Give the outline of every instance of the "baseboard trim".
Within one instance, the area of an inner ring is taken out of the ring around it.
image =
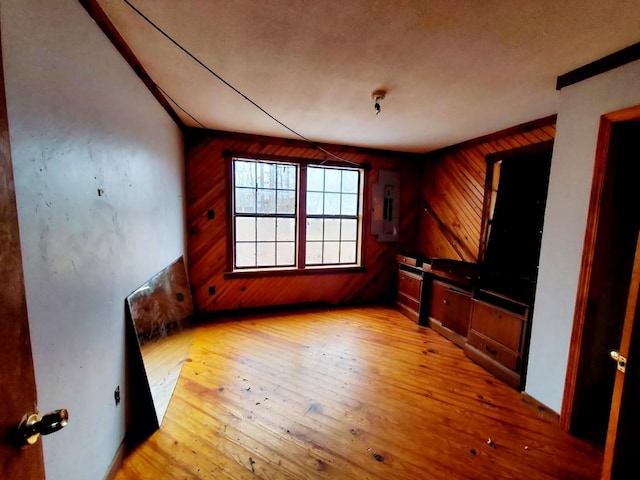
[[[125,457],[127,444],[125,437],[121,443],[117,450],[109,468],[103,480],[114,480],[116,475],[122,466]]]
[[[521,398],[523,402],[531,407],[536,413],[538,417],[551,423],[555,424],[559,424],[560,420],[560,414],[551,409],[541,402],[525,392],[521,392]]]

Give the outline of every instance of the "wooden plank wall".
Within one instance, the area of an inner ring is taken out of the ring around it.
[[[359,149],[351,147],[328,147],[349,161],[371,164],[372,169],[366,173],[364,218],[363,261],[366,271],[359,273],[349,273],[284,276],[267,276],[256,278],[224,278],[228,267],[227,239],[230,232],[226,184],[227,180],[224,152],[272,155],[302,158],[325,159],[327,155],[303,142],[220,132],[204,132],[200,130],[189,130],[186,136],[187,220],[188,238],[188,268],[196,311],[217,311],[316,302],[325,302],[329,304],[362,304],[393,300],[397,274],[396,253],[417,250],[417,243],[420,169],[422,165],[413,156],[396,153]],[[379,169],[401,171],[401,186],[400,243],[379,243],[370,233],[371,184],[377,183]],[[216,214],[213,220],[208,220],[207,213],[212,208]],[[210,294],[210,287],[215,287],[215,293]]]
[[[485,156],[499,152],[554,139],[555,133],[555,116],[517,127],[428,154],[422,169],[421,202],[419,216],[419,253],[428,257],[445,258],[475,262],[478,258],[486,168]]]

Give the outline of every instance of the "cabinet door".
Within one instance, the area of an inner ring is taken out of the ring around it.
[[[422,279],[401,270],[400,269],[398,280],[398,292],[418,302],[420,301],[422,281]]]
[[[430,317],[434,318],[440,322],[442,326],[459,334],[466,338],[468,332],[471,307],[471,299],[469,294],[457,290],[443,283],[433,280],[431,288]]]
[[[411,273],[399,269],[398,278],[398,289],[397,293],[396,304],[403,313],[417,323],[420,322],[420,308],[422,285],[422,278]]]

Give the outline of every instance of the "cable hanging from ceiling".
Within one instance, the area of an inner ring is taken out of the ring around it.
[[[165,96],[179,109],[190,118],[203,129],[207,129],[208,128],[199,121],[184,108],[173,98],[161,87],[156,83],[152,80],[151,80],[156,88]]]
[[[269,118],[308,144],[335,159],[355,166],[361,166],[360,164],[343,158],[331,152],[305,136],[299,133],[281,121],[225,79],[188,50],[168,34],[134,5],[128,0],[122,0],[127,5],[137,14],[157,31],[174,45],[218,80],[245,100],[251,104]],[[199,125],[206,129],[203,124],[197,120],[176,102],[160,87],[154,82],[157,88],[164,94],[181,110]]]

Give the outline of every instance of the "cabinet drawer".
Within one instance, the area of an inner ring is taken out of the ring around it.
[[[399,294],[398,297],[403,294],[414,299],[419,302],[421,294],[422,279],[421,279],[403,271],[399,271],[398,276],[398,290]]]
[[[490,358],[492,358],[511,370],[517,371],[519,367],[518,362],[518,355],[514,352],[505,348],[497,343],[470,330],[467,342],[483,354]]]
[[[397,297],[397,302],[406,306],[417,313],[419,313],[419,302],[416,300],[401,293],[399,293]]]
[[[471,309],[471,299],[469,294],[454,289],[447,285],[433,280],[431,287],[431,292],[429,316],[436,319],[445,327],[465,337],[467,336]]]
[[[524,325],[524,320],[520,317],[480,301],[474,300],[471,318],[471,329],[515,352],[520,352],[522,333]]]
[[[403,264],[415,267],[417,267],[421,266],[422,262],[416,257],[407,256],[403,255],[396,255],[397,262],[400,264]]]

